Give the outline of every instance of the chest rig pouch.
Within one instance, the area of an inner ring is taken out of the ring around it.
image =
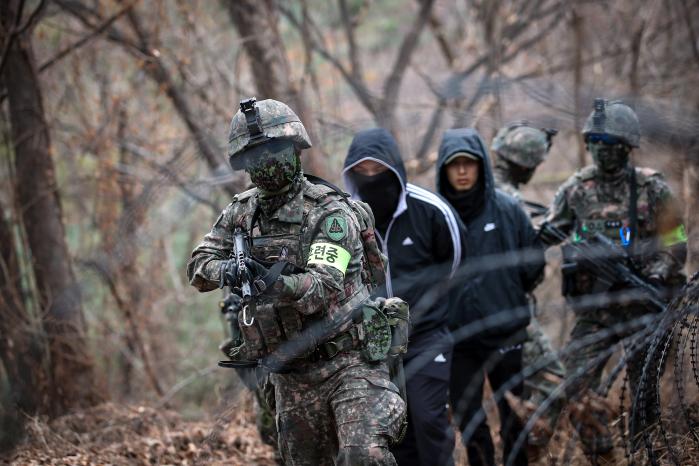
[[[636,170],[633,166],[629,166],[627,177],[629,202],[627,212],[620,211],[613,215],[607,214],[606,218],[595,218],[579,219],[573,239],[573,244],[566,244],[562,246],[562,295],[567,298],[574,298],[585,295],[606,293],[613,290],[616,283],[605,278],[596,271],[597,267],[594,261],[588,260],[580,254],[580,249],[587,249],[590,253],[608,255],[589,241],[598,233],[614,241],[618,241],[634,258],[637,248],[637,242],[639,234],[639,220],[638,203],[639,191]],[[617,256],[614,260],[622,260]]]
[[[349,286],[345,282],[345,288],[337,298],[341,306],[332,313],[315,313],[311,315],[303,315],[289,302],[271,293],[264,293],[257,296],[241,309],[237,317],[241,340],[227,354],[232,360],[253,365],[262,365],[275,372],[283,372],[299,362],[317,357],[319,347],[327,343],[329,338],[346,331],[353,325],[351,310],[369,297],[365,287]],[[282,276],[305,272],[303,251],[311,245],[303,243],[308,214],[322,198],[321,193],[304,191],[303,205],[296,209],[281,209],[273,218],[257,225],[258,210],[253,215],[247,230],[252,233],[248,238],[250,254],[254,259],[272,270],[277,269]],[[333,319],[334,314],[345,315],[346,319],[338,325]],[[352,347],[359,343],[356,330],[352,335]]]
[[[277,354],[285,343],[300,336],[305,324],[304,319],[293,307],[279,303],[277,298],[269,294],[260,294],[241,308],[237,321],[240,332],[240,342],[229,354],[230,359],[257,363],[272,354],[283,360],[284,356]],[[250,255],[257,261],[269,268],[277,268],[282,275],[304,272],[301,264],[303,259],[301,232],[305,214],[300,223],[287,223],[283,232],[262,234],[256,226],[257,212],[254,213],[249,229],[253,234],[248,236]],[[290,358],[302,357],[315,347],[310,342],[308,352],[296,347]]]
[[[409,329],[409,305],[403,300],[395,297],[386,299],[380,298],[373,300],[367,300],[360,308],[355,311],[355,321],[361,324],[362,355],[369,362],[378,362],[394,357],[398,357],[407,352]]]

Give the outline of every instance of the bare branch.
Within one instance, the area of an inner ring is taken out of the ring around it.
[[[19,27],[21,20],[23,9],[25,2],[23,0],[19,2],[13,23],[7,25],[7,30],[5,34],[6,38],[5,44],[3,45],[3,49],[0,55],[0,73],[2,73],[4,67],[7,60],[7,56],[9,52],[11,46],[18,34],[17,31]]]
[[[14,33],[18,35],[23,33],[26,31],[36,23],[39,17],[39,16],[46,4],[46,0],[40,0],[40,3],[30,15],[24,25],[20,26],[18,30]]]
[[[211,208],[213,212],[218,213],[222,210],[217,204],[199,196],[188,187],[186,182],[182,181],[170,167],[172,160],[164,164],[160,164],[155,161],[157,157],[155,154],[150,153],[144,148],[129,142],[124,141],[119,143],[121,148],[128,151],[132,154],[145,162],[149,166],[161,174],[177,187],[182,190],[182,192],[195,201]]]
[[[330,62],[333,66],[342,76],[355,93],[355,94],[365,107],[373,114],[375,113],[376,103],[378,99],[374,97],[364,83],[356,79],[335,56],[328,51],[316,37],[309,37],[309,42],[314,50],[324,58]],[[282,13],[289,21],[300,33],[304,33],[306,30],[298,19],[294,15],[291,11],[282,4],[279,4],[279,8]],[[308,22],[311,27],[316,27],[309,14]]]
[[[358,55],[358,48],[355,40],[354,31],[354,23],[350,16],[349,10],[346,0],[337,0],[340,8],[340,15],[348,44],[351,69],[351,73],[357,81],[362,81],[363,74],[362,69],[361,62]]]
[[[391,71],[383,86],[384,94],[384,104],[391,113],[394,109],[400,87],[400,83],[409,64],[413,53],[418,44],[418,39],[428,20],[434,1],[435,0],[421,0],[421,7],[410,30],[404,38]]]
[[[455,60],[455,52],[453,51],[448,39],[443,30],[443,26],[441,22],[434,12],[430,12],[429,21],[429,26],[443,56],[449,68],[453,67]]]
[[[77,41],[62,50],[38,67],[40,73],[52,66],[65,57],[76,50],[85,45],[108,29],[113,23],[127,12],[138,0],[133,0],[107,19],[99,25],[98,25],[90,32]]]
[[[699,66],[699,50],[697,34],[694,27],[690,10],[686,0],[681,0],[682,7],[683,13],[688,30],[690,38],[690,42],[692,49],[693,55],[697,65]]]

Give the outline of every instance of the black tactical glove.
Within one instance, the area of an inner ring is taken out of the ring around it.
[[[219,288],[223,288],[224,286],[239,287],[240,285],[238,282],[238,268],[236,260],[230,259],[221,262]]]
[[[272,291],[272,287],[279,277],[282,267],[278,267],[277,265],[268,268],[259,262],[251,258],[246,258],[245,263],[253,279],[255,291],[259,294],[263,293],[266,291]]]

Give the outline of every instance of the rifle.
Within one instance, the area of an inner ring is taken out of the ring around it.
[[[532,219],[537,217],[544,216],[548,213],[548,207],[536,202],[524,199],[521,200],[521,201],[529,212],[530,216]]]
[[[251,286],[249,278],[250,277],[245,262],[248,253],[245,242],[245,238],[242,229],[239,227],[234,230],[234,258],[237,263],[237,281],[240,285],[241,292],[243,301],[248,304],[252,301]]]
[[[242,336],[238,319],[238,315],[242,308],[243,316],[243,325],[250,325],[254,324],[255,302],[252,296],[252,286],[259,286],[259,283],[251,283],[251,275],[245,262],[249,254],[245,234],[239,226],[234,232],[234,250],[231,258],[236,261],[237,269],[237,286],[230,286],[230,294],[220,304],[222,313],[228,322],[231,335],[230,339],[222,344],[220,348],[229,359],[235,359],[242,342]],[[219,361],[219,366],[236,368],[253,367],[254,362]],[[249,311],[252,316],[249,322],[247,315]],[[260,282],[263,288],[264,282]]]
[[[606,292],[615,287],[628,287],[642,291],[647,301],[657,313],[665,309],[667,299],[661,290],[641,277],[637,271],[632,258],[625,249],[621,248],[606,236],[598,232],[590,240],[577,243],[569,242],[563,246],[563,262],[562,266],[563,282],[563,294],[567,296],[576,294],[576,287],[573,281],[578,271],[585,270],[594,275],[595,285],[593,292]],[[567,240],[567,235],[555,226],[545,223],[541,226],[540,234],[561,242]]]

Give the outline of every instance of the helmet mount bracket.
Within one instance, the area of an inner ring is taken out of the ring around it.
[[[259,109],[256,104],[256,97],[251,98],[240,101],[240,111],[244,114],[250,139],[249,145],[255,145],[267,139],[264,134],[262,127],[262,123],[259,111]]]
[[[596,98],[594,102],[593,127],[592,132],[604,133],[605,124],[606,120],[606,116],[605,111],[606,103],[605,99],[600,98]]]

